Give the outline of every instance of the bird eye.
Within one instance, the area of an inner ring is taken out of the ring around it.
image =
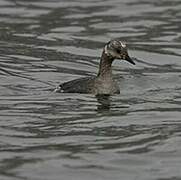
[[[116,51],[119,55],[121,52],[120,50],[116,50]]]

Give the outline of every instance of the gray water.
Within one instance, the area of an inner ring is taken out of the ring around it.
[[[0,180],[7,180],[181,180],[181,64],[181,0],[76,0],[72,1],[62,0],[0,0],[0,7],[0,150]],[[108,97],[97,97],[93,95],[79,94],[68,94],[54,93],[53,89],[60,83],[77,78],[97,74],[99,60],[104,44],[114,37],[127,42],[130,56],[135,59],[136,67],[121,61],[114,62],[114,73],[120,84],[121,94]]]

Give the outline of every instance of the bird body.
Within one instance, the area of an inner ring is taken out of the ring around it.
[[[100,94],[104,94],[108,95],[113,94],[119,94],[120,92],[119,87],[116,82],[113,78],[112,71],[112,62],[116,59],[120,59],[125,60],[132,64],[135,64],[128,54],[126,45],[123,43],[117,40],[110,40],[105,46],[103,50],[100,62],[99,69],[97,76],[79,78],[59,85],[55,90],[56,92],[69,93],[88,93],[97,95]]]

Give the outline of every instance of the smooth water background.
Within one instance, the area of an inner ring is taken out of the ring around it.
[[[72,1],[64,0],[1,0],[0,5],[0,146],[0,180],[121,180],[181,180],[181,175],[181,30],[181,0],[76,0]],[[92,95],[80,94],[62,94],[54,93],[53,89],[60,83],[80,77],[96,74],[102,49],[105,43],[113,38],[119,38],[128,43],[130,56],[136,59],[136,67],[121,61],[114,62],[114,72],[121,88],[121,94],[108,97],[96,97]]]

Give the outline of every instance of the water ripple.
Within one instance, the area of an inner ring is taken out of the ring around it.
[[[0,179],[14,180],[23,179],[43,179],[47,180],[70,179],[78,180],[83,179],[130,179],[150,180],[167,179],[180,179],[180,146],[181,142],[180,133],[181,125],[180,121],[181,87],[180,74],[181,70],[180,33],[180,11],[181,5],[179,0],[151,1],[128,0],[124,1],[113,0],[63,1],[24,0],[8,1],[1,0],[0,5],[0,100],[0,134],[1,138],[0,145]],[[117,38],[127,42],[129,53],[137,65],[133,67],[124,62],[116,61],[113,65],[113,71],[121,89],[120,95],[110,96],[97,96],[81,94],[57,94],[52,91],[59,83],[85,76],[91,76],[97,73],[100,56],[104,44],[112,38]]]

